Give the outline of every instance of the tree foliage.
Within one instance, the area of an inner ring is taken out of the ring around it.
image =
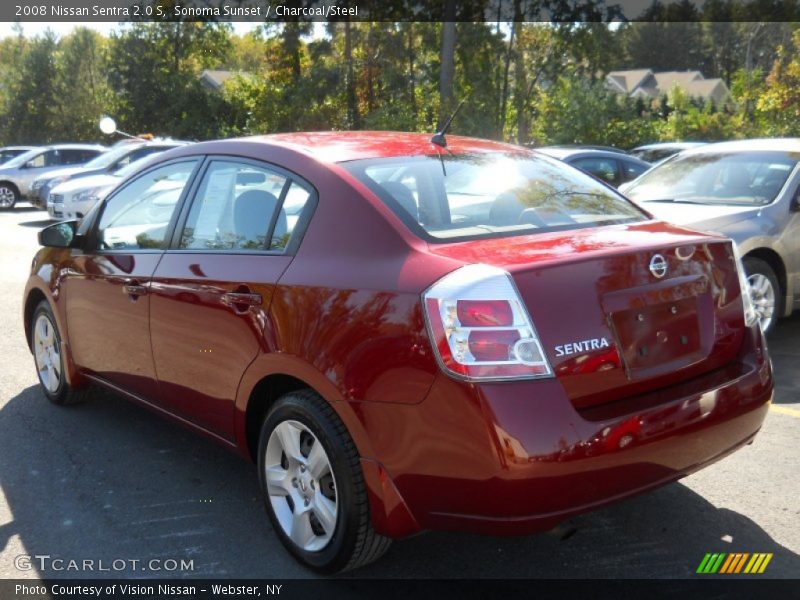
[[[597,0],[576,3],[565,0],[509,0],[503,4],[513,22],[499,24],[464,21],[486,9],[487,3],[465,4],[448,1],[435,10],[455,12],[459,23],[332,22],[323,27],[302,20],[286,23],[269,22],[245,35],[235,35],[230,25],[215,23],[123,23],[108,37],[80,27],[61,39],[50,33],[32,38],[16,35],[0,40],[0,144],[98,140],[97,120],[105,113],[114,116],[123,131],[199,139],[299,130],[342,129],[388,129],[432,132],[461,100],[465,101],[452,132],[525,143],[594,143],[626,147],[659,140],[688,139],[714,140],[756,135],[798,135],[800,119],[800,38],[791,19],[798,17],[784,0],[707,0],[700,11],[694,2],[654,0],[641,22],[609,25],[601,21],[614,17],[612,4]],[[608,90],[604,75],[618,68],[650,68],[654,70],[699,70],[707,77],[722,77],[731,88],[734,101],[722,107],[696,101],[677,89],[655,99],[626,97]],[[199,76],[205,68],[232,72],[220,89],[209,88]],[[553,18],[551,22],[524,21],[545,7]]]

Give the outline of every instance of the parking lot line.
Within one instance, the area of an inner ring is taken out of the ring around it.
[[[796,418],[800,418],[800,410],[790,408],[779,405],[771,404],[770,409],[782,414],[785,414]]]

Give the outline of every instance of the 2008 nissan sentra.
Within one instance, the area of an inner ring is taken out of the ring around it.
[[[548,530],[565,518],[676,480],[749,443],[760,428],[772,396],[772,370],[735,247],[728,239],[661,223],[597,180],[553,159],[519,147],[460,137],[435,141],[422,134],[353,132],[288,134],[198,144],[166,152],[120,184],[80,222],[59,223],[43,230],[24,298],[25,327],[44,395],[59,406],[81,400],[95,384],[109,388],[213,439],[256,462],[267,513],[286,548],[302,563],[325,573],[355,568],[381,556],[391,540],[434,528],[510,535]]]

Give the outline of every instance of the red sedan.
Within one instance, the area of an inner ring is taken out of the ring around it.
[[[83,399],[91,387],[101,385],[234,449],[257,464],[266,509],[282,542],[301,562],[324,573],[353,568],[380,557],[391,540],[431,528],[503,534],[545,531],[565,518],[678,479],[717,460],[753,439],[767,412],[774,387],[770,361],[745,288],[736,249],[728,239],[660,223],[602,183],[558,161],[515,146],[453,136],[437,143],[424,134],[354,132],[286,134],[197,144],[169,151],[124,181],[80,222],[59,223],[43,230],[24,298],[25,327],[44,395],[60,406]]]

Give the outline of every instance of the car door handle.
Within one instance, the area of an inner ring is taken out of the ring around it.
[[[231,307],[238,313],[246,312],[248,308],[261,305],[263,303],[263,299],[260,294],[248,292],[229,292],[222,294],[221,299],[222,304]]]
[[[147,292],[147,287],[134,280],[130,280],[123,283],[122,290],[124,294],[135,297],[145,295]]]

